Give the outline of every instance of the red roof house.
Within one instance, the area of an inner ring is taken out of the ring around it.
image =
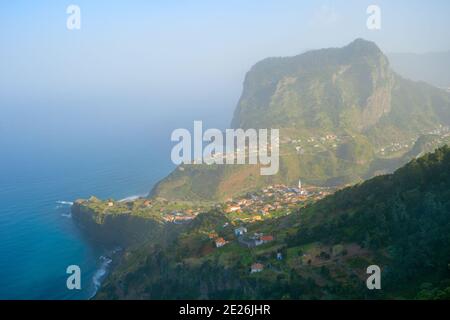
[[[261,236],[260,240],[264,242],[262,243],[266,243],[274,240],[274,237],[270,235],[263,235],[265,236]]]

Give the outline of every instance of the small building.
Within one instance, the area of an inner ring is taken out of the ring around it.
[[[260,272],[264,270],[264,266],[260,263],[255,263],[251,265],[251,273],[255,273]]]
[[[237,237],[242,236],[247,232],[247,228],[245,227],[238,227],[240,228],[236,228],[234,231],[234,232]]]
[[[282,253],[281,252],[277,252],[276,260],[277,259],[278,260],[282,260],[283,258]]]
[[[192,220],[193,219],[195,218],[192,216],[174,216],[173,222],[176,224],[180,224],[185,223]]]
[[[230,206],[226,209],[226,213],[239,212],[241,211],[241,207],[239,206]]]
[[[208,234],[209,239],[212,239],[210,240],[217,238],[218,236],[216,232],[213,231]]]
[[[151,205],[151,201],[149,200],[145,200],[143,204],[145,207],[149,207]]]
[[[245,247],[249,248],[253,248],[262,244],[263,243],[261,240],[253,238],[249,238],[245,236],[240,236],[242,237],[238,237],[238,240],[239,244]]]
[[[217,248],[222,247],[228,242],[221,237],[219,239],[218,237],[215,241],[216,246]]]
[[[107,203],[108,207],[113,207],[114,205],[115,204],[111,201],[110,201]]]
[[[260,239],[263,243],[267,243],[273,241],[274,239],[274,237],[270,235],[264,235],[260,237]]]

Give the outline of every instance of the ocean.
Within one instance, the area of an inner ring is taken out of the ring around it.
[[[110,108],[105,104],[88,109],[77,104],[61,107],[55,104],[38,107],[15,103],[3,105],[0,126],[0,299],[88,299],[95,293],[108,271],[110,248],[106,248],[87,239],[74,224],[70,215],[70,205],[76,198],[86,198],[92,195],[102,198],[121,199],[132,196],[145,196],[155,183],[169,173],[174,167],[170,160],[170,151],[173,144],[170,140],[170,133],[176,128],[191,128],[194,120],[211,119],[211,127],[224,128],[229,121],[230,113],[214,112],[210,109],[192,108],[182,112],[155,112],[155,108],[136,107]],[[70,265],[78,265],[81,269],[81,290],[68,290],[66,286],[66,268]]]

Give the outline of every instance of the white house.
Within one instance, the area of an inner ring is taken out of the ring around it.
[[[261,263],[254,263],[253,265],[252,263],[251,269],[251,273],[254,273],[263,271],[264,267]]]
[[[237,237],[242,236],[247,232],[247,228],[243,227],[238,227],[240,228],[236,228],[234,231],[234,232]]]
[[[217,238],[215,241],[216,246],[217,248],[222,247],[226,244],[227,244],[227,240],[226,242],[223,238],[219,237],[221,238]]]

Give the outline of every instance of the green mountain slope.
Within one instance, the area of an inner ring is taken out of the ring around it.
[[[151,194],[169,199],[219,200],[272,183],[295,185],[300,177],[304,183],[325,186],[353,183],[381,173],[390,172],[418,154],[411,154],[416,140],[422,135],[438,130],[438,136],[444,140],[449,139],[447,127],[450,123],[450,95],[444,91],[424,83],[414,82],[401,78],[390,69],[388,59],[374,43],[359,39],[344,47],[316,50],[292,57],[266,59],[253,66],[246,76],[242,95],[233,116],[232,128],[280,128],[280,169],[278,174],[273,176],[261,176],[256,166],[242,165],[224,166],[186,165],[176,170],[154,188]]]
[[[244,84],[244,90],[234,116],[232,123],[233,127],[251,128],[258,127],[295,127],[301,129],[314,129],[318,128],[322,130],[350,129],[356,131],[360,131],[376,122],[386,112],[390,109],[389,96],[393,86],[394,76],[389,68],[387,59],[375,44],[362,40],[357,40],[343,48],[312,51],[298,56],[286,58],[270,58],[257,63],[247,75]],[[371,103],[367,100],[378,98],[378,103]]]
[[[256,232],[274,236],[274,240],[254,248],[243,247],[236,238],[227,215],[219,211],[213,211],[201,214],[179,234],[174,242],[166,248],[153,242],[127,254],[120,266],[114,271],[98,294],[96,298],[178,299],[182,298],[267,299],[378,299],[406,298],[427,299],[450,299],[450,148],[446,146],[418,159],[413,160],[393,174],[376,177],[359,185],[347,188],[285,217],[248,225],[248,235]],[[366,268],[374,263],[382,269],[381,290],[368,290],[366,286]],[[212,232],[228,241],[224,247],[215,248],[209,236]],[[264,268],[261,272],[251,273],[250,266],[256,262],[260,263]]]

